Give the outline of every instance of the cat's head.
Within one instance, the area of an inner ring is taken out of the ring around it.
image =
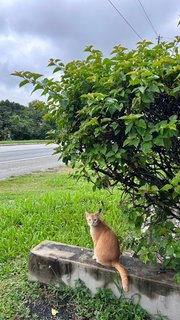
[[[86,216],[87,223],[90,227],[92,226],[94,227],[98,225],[100,220],[100,211],[97,211],[99,212],[93,213],[85,212]]]

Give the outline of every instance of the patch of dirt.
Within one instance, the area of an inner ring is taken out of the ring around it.
[[[71,303],[67,301],[62,302],[59,306],[54,308],[53,306],[49,305],[49,303],[41,299],[36,299],[28,302],[26,306],[29,310],[30,314],[30,319],[43,320],[75,320],[75,306]],[[52,308],[58,311],[57,315],[52,315]]]

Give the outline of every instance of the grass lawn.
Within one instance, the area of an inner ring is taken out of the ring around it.
[[[0,145],[7,145],[22,144],[34,144],[43,143],[47,143],[50,141],[48,140],[8,140],[4,141],[0,141]]]
[[[127,234],[129,227],[123,223],[119,206],[118,206],[120,194],[118,190],[114,190],[113,193],[103,190],[92,192],[92,185],[82,180],[77,181],[70,177],[65,168],[63,173],[41,173],[12,178],[4,181],[0,181],[0,283],[0,320],[9,319],[13,320],[26,319],[73,319],[73,318],[60,317],[60,311],[55,317],[51,313],[51,308],[58,308],[60,302],[60,297],[67,300],[66,306],[72,305],[76,315],[74,319],[117,319],[150,319],[141,308],[131,312],[130,316],[116,317],[117,305],[117,301],[111,297],[113,309],[103,316],[100,305],[106,302],[109,292],[101,293],[103,299],[97,296],[97,305],[85,288],[78,288],[74,291],[65,288],[60,290],[35,284],[29,283],[27,279],[27,261],[30,248],[47,239],[85,247],[92,247],[91,239],[88,226],[86,224],[84,213],[85,210],[94,211],[103,206],[104,215],[103,216],[119,236],[120,238]],[[46,306],[45,314],[51,314],[46,318],[42,318],[38,316],[38,312],[34,311],[34,315],[30,314],[33,309],[34,301]],[[88,297],[88,305],[83,312],[84,305],[79,297],[85,294],[85,290]],[[128,312],[130,305],[122,300],[124,308]],[[95,315],[96,308],[100,308],[97,314]],[[131,315],[137,313],[137,317]],[[89,311],[89,318],[87,315]]]

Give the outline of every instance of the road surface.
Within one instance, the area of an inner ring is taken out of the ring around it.
[[[53,155],[54,149],[57,145],[34,144],[32,145],[22,145],[0,146],[0,180],[2,180],[12,176],[15,176],[33,172],[44,171],[50,169],[58,168],[63,163],[58,160],[58,155]]]

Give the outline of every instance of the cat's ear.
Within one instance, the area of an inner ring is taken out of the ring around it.
[[[101,209],[99,209],[96,213],[97,216],[100,217]]]
[[[86,210],[85,213],[86,216],[89,214]]]

